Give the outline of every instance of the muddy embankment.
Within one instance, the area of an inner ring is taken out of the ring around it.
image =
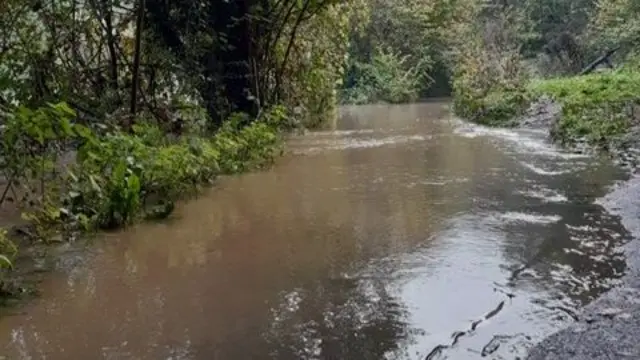
[[[624,137],[624,147],[611,147],[609,153],[617,163],[629,170],[632,175],[630,180],[615,187],[605,198],[601,199],[600,204],[609,211],[619,216],[624,225],[635,238],[622,249],[627,259],[627,271],[622,284],[586,306],[576,316],[576,322],[563,330],[551,335],[531,349],[528,360],[585,360],[640,359],[640,293],[640,222],[640,177],[636,176],[640,151],[640,127],[636,126]],[[551,128],[560,115],[561,107],[549,100],[542,100],[534,105],[520,122],[522,127]],[[586,145],[578,144],[576,151],[591,151]]]

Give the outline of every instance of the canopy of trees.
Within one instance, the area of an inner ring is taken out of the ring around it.
[[[231,1],[101,0],[6,0],[0,6],[0,27],[6,35],[0,41],[0,105],[21,104],[38,106],[47,102],[65,100],[88,122],[115,122],[126,127],[141,113],[163,124],[190,117],[199,125],[215,130],[230,113],[240,111],[256,116],[263,109],[275,104],[283,104],[295,110],[314,125],[331,115],[337,99],[336,88],[344,102],[411,101],[428,94],[432,86],[447,88],[461,63],[486,56],[504,60],[503,50],[516,53],[543,75],[575,73],[603,47],[618,45],[632,48],[638,44],[638,5],[635,1],[563,0],[421,0],[399,1],[365,0],[241,0]]]
[[[47,102],[65,100],[86,119],[95,122],[116,121],[125,126],[134,119],[125,120],[125,114],[134,116],[141,111],[163,123],[178,110],[194,105],[204,106],[210,127],[217,128],[232,111],[242,111],[256,116],[261,108],[278,103],[318,110],[318,104],[331,105],[335,83],[340,79],[347,42],[348,26],[357,6],[355,1],[318,0],[176,1],[154,0],[7,0],[0,3],[0,27],[4,36],[0,40],[0,103],[6,106],[13,104],[38,106]]]
[[[454,92],[462,87],[474,86],[480,92],[501,81],[516,82],[524,76],[536,76],[549,77],[579,73],[582,68],[609,48],[622,47],[621,55],[638,48],[638,1],[628,0],[605,1],[593,0],[544,0],[540,1],[490,0],[427,0],[393,1],[366,0],[367,10],[364,31],[351,31],[347,71],[342,91],[342,100],[347,103],[411,101],[431,93],[430,87],[446,88],[450,84]],[[463,75],[472,73],[479,78],[455,82]],[[474,81],[484,85],[473,86]]]

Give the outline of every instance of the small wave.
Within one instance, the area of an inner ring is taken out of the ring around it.
[[[559,221],[563,218],[558,215],[544,215],[527,213],[517,212],[508,212],[499,215],[500,219],[505,220],[509,222],[523,222],[537,224],[549,224],[554,223]]]
[[[444,180],[446,181],[422,181],[412,184],[416,185],[420,184],[421,185],[426,185],[441,186],[446,185],[452,182],[453,181],[448,181]]]
[[[558,170],[554,171],[550,170],[546,170],[536,166],[529,163],[521,162],[523,166],[537,174],[541,175],[550,176],[555,176],[565,174],[571,172],[571,170]]]
[[[415,135],[411,136],[394,136],[378,139],[355,139],[351,138],[345,139],[336,139],[320,142],[314,142],[316,146],[299,149],[292,151],[296,154],[304,154],[315,153],[330,150],[338,150],[364,148],[368,148],[379,147],[387,145],[400,144],[418,141],[422,141],[430,139],[430,136]]]
[[[458,178],[443,178],[424,180],[412,182],[407,185],[410,187],[414,187],[419,185],[432,186],[444,186],[449,184],[453,184],[464,183],[468,182],[470,180],[467,178],[462,177]]]
[[[467,138],[473,138],[490,135],[502,137],[509,137],[513,132],[506,129],[494,128],[490,128],[477,125],[462,123],[461,122],[460,126],[456,127],[453,132],[458,135]]]
[[[565,196],[556,192],[549,190],[530,190],[528,191],[520,191],[519,193],[527,197],[544,200],[542,201],[546,202],[553,203],[558,203],[567,202],[568,198]]]
[[[589,156],[585,154],[571,153],[562,151],[551,143],[546,138],[546,132],[517,129],[517,130],[502,128],[492,128],[478,125],[459,122],[457,127],[453,130],[455,134],[463,137],[470,138],[489,136],[508,141],[513,145],[517,146],[518,151],[524,150],[528,152],[555,158],[570,159],[585,158]]]
[[[373,129],[361,129],[359,130],[340,130],[318,131],[313,131],[306,134],[305,136],[313,137],[330,136],[347,136],[361,134],[370,134],[376,131]]]

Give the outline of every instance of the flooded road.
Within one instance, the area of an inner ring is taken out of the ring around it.
[[[0,318],[0,358],[11,359],[287,359],[518,359],[537,340],[572,321],[575,310],[616,284],[625,271],[625,261],[618,247],[630,237],[617,219],[595,203],[625,174],[605,160],[565,153],[546,143],[544,133],[533,130],[497,130],[468,125],[452,119],[444,102],[416,105],[345,108],[336,129],[289,139],[289,154],[268,171],[226,178],[199,198],[182,205],[169,222],[143,224],[126,231],[102,236],[73,266],[63,265],[76,259],[73,254],[42,284],[43,296],[23,307],[18,314]]]

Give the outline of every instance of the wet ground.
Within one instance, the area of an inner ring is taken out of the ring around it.
[[[0,318],[0,354],[9,359],[477,359],[523,359],[531,346],[574,320],[580,308],[620,282],[627,269],[621,247],[631,238],[617,215],[605,210],[601,198],[627,175],[605,159],[563,152],[546,142],[546,131],[488,129],[462,123],[450,117],[446,103],[433,102],[420,105],[345,107],[336,129],[290,138],[288,155],[269,171],[227,178],[200,198],[182,205],[170,222],[143,224],[123,232],[105,235],[88,250],[62,257],[59,268],[42,283],[43,295],[13,315]]]

